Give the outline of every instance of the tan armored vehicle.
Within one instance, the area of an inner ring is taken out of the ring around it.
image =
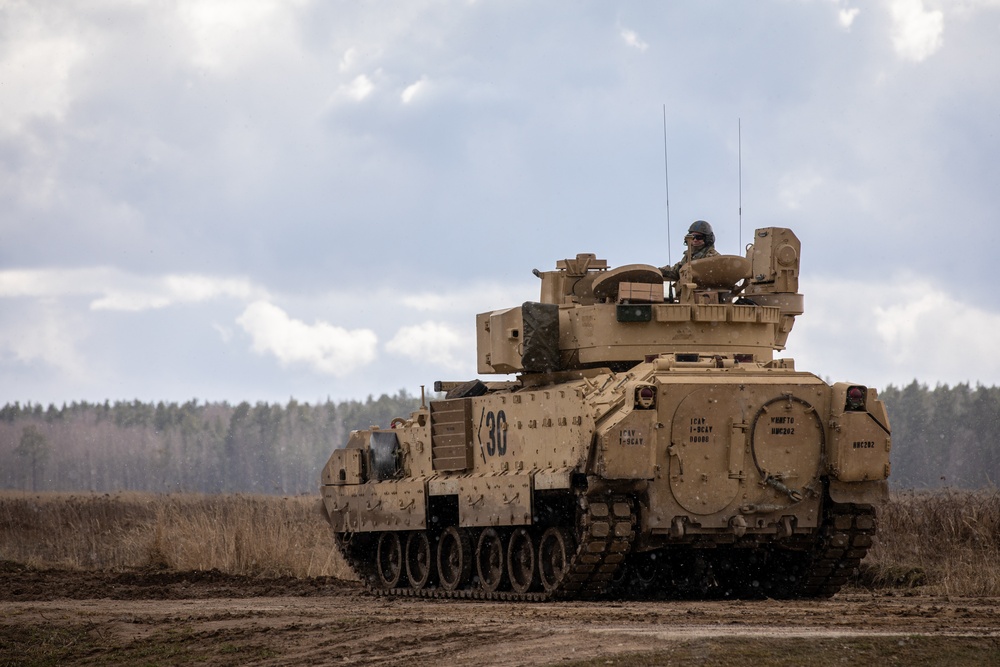
[[[540,300],[477,315],[478,371],[482,374],[515,374],[514,382],[438,382],[434,388],[448,393],[386,427],[352,432],[345,448],[335,450],[323,471],[321,492],[335,539],[347,561],[373,590],[398,595],[534,600],[610,594],[624,596],[830,596],[840,589],[871,545],[875,530],[875,506],[886,496],[891,432],[885,408],[873,388],[845,382],[830,384],[773,354],[782,349],[804,302],[798,291],[800,242],[788,228],[758,229],[745,257],[721,256],[689,261],[666,293],[659,269],[645,264],[613,268],[589,253],[558,262],[555,271],[540,272]]]

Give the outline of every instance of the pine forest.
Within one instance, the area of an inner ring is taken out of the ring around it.
[[[106,402],[99,404],[76,402],[64,406],[12,403],[0,408],[0,488],[34,491],[54,491],[293,494],[316,493],[321,467],[334,447],[343,446],[350,431],[376,425],[387,427],[394,417],[407,416],[419,406],[420,400],[401,389],[396,395],[336,403],[309,404],[290,399],[287,404],[209,403],[193,400],[183,403]],[[992,488],[1000,478],[1000,459],[996,455],[997,430],[1000,425],[1000,388],[964,385],[930,387],[915,381],[904,387],[889,386],[879,394],[887,403],[893,434],[891,485],[897,489]]]

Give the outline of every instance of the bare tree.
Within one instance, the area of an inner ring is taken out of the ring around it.
[[[43,470],[49,454],[48,443],[47,439],[39,430],[36,425],[31,424],[23,428],[19,444],[14,453],[25,459],[30,467],[31,475],[31,491],[38,491],[39,475]]]

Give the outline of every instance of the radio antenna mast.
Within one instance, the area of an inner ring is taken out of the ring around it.
[[[670,249],[671,236],[670,229],[669,202],[669,188],[668,165],[667,145],[666,124],[666,119],[665,102],[663,105],[663,125],[664,147],[665,180],[666,202],[667,239],[668,261],[668,265],[673,265]]]
[[[741,161],[742,163],[741,150],[741,119],[738,117],[738,169],[739,191],[739,206],[738,210],[739,228],[739,244],[738,248],[742,251],[742,170]]]

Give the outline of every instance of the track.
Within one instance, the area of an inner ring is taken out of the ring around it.
[[[378,584],[379,578],[369,551],[354,548],[351,543],[337,540],[346,561],[371,592],[381,596],[444,599],[461,599],[538,602],[554,599],[591,598],[603,594],[624,562],[634,540],[637,517],[633,500],[625,496],[584,499],[578,521],[578,537],[574,538],[565,531],[566,539],[578,542],[576,549],[545,590],[520,592],[499,590],[493,591],[465,587],[453,590],[436,587],[415,588],[411,587],[382,588]]]
[[[593,599],[610,594],[617,598],[769,598],[830,598],[843,587],[871,546],[876,529],[875,512],[871,506],[828,503],[823,524],[815,541],[796,551],[765,547],[750,555],[756,567],[750,572],[742,561],[747,559],[746,551],[713,553],[715,562],[699,569],[691,561],[703,559],[702,552],[686,559],[684,549],[666,549],[652,572],[641,574],[644,555],[630,555],[638,520],[635,500],[626,495],[582,499],[576,530],[561,529],[562,540],[577,547],[561,566],[538,582],[524,582],[523,590],[490,590],[470,578],[468,568],[460,586],[452,588],[429,584],[421,587],[382,585],[371,547],[338,540],[344,558],[372,594],[385,597],[480,600],[512,602],[542,602],[550,600]],[[536,549],[535,560],[543,560],[544,549]],[[547,539],[548,531],[534,539]]]
[[[822,529],[819,549],[810,562],[803,584],[796,592],[802,597],[829,597],[837,593],[856,569],[872,544],[876,529],[874,508],[867,505],[850,505],[829,503]]]

